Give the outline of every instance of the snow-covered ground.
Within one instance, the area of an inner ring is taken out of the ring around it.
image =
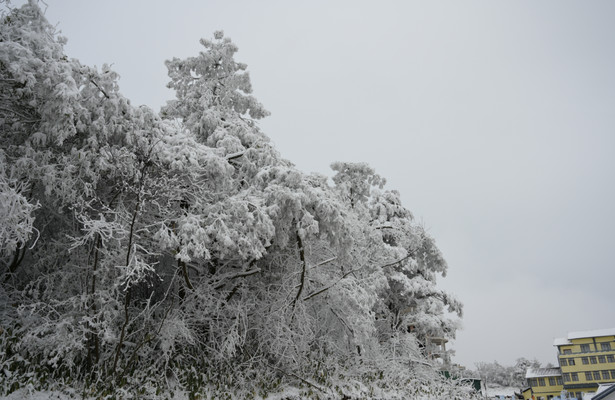
[[[487,386],[486,395],[488,399],[501,398],[505,398],[507,397],[514,398],[515,393],[519,393],[519,388],[515,387],[506,387],[494,385]]]

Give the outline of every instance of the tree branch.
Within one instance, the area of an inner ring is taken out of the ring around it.
[[[320,387],[320,386],[301,377],[294,373],[285,371],[277,367],[270,364],[269,363],[269,367],[274,369],[286,375],[291,376],[314,388],[323,393],[327,394],[329,392],[324,388]]]
[[[131,222],[127,248],[126,261],[126,267],[128,268],[130,261],[134,231],[141,204],[141,192],[143,188],[143,182],[145,179],[145,173],[147,168],[147,164],[145,164],[141,171],[141,182],[137,196],[136,203]],[[119,358],[125,337],[126,328],[129,322],[129,307],[131,300],[132,288],[127,286],[124,305],[124,322],[122,326],[119,340],[117,346],[113,364],[113,371],[117,371],[116,369]]]
[[[396,261],[384,265],[379,267],[380,268],[384,268],[395,265],[396,264],[400,263],[405,260],[411,257],[414,254],[409,253],[408,255]]]
[[[110,98],[108,94],[92,79],[90,79],[90,82],[97,88],[101,91],[104,96],[108,99]]]
[[[238,152],[234,153],[233,153],[226,155],[226,157],[227,161],[228,161],[241,157],[245,154],[245,150],[241,151]]]
[[[24,119],[25,120],[21,122],[32,123],[40,122],[40,119],[29,119],[33,116],[29,116],[12,109],[0,107],[0,110],[12,113]]]
[[[213,286],[216,290],[220,289],[225,286],[228,281],[239,278],[244,277],[245,277],[259,273],[261,270],[260,268],[256,268],[254,269],[240,272],[236,274],[230,276],[226,276],[219,280],[217,285]],[[221,281],[224,280],[223,282]]]
[[[353,269],[342,275],[342,277],[340,278],[332,284],[330,285],[313,292],[302,299],[304,301],[305,301],[314,297],[328,290],[344,279],[351,274],[360,270],[364,268],[365,267],[358,267],[360,268]]]
[[[303,302],[310,299],[328,290],[334,286],[349,275],[354,273],[364,268],[365,267],[359,267],[348,272],[342,275],[337,281],[330,285],[320,289],[310,294],[303,298]],[[379,268],[385,268],[399,263],[407,259],[413,255],[409,254],[401,259],[391,263],[382,266]]]
[[[297,246],[299,250],[299,254],[302,266],[301,278],[298,291],[296,296],[292,303],[294,309],[297,301],[300,297],[303,290],[304,286],[306,271],[306,267],[305,254],[302,241],[298,231],[296,231]]]
[[[332,309],[334,308],[330,308],[330,310],[333,314],[344,326],[352,335],[354,338],[354,333],[353,329],[349,327],[347,323]]]
[[[319,263],[309,268],[310,270],[321,266],[329,263],[336,260],[337,258],[337,256],[334,256]]]
[[[178,261],[179,264],[180,262],[182,274],[183,275],[186,286],[192,291],[194,291],[194,288],[189,278],[188,273],[186,266],[186,263],[179,260]]]
[[[383,225],[375,227],[375,229],[379,230],[384,229],[393,229],[393,226],[389,225]]]

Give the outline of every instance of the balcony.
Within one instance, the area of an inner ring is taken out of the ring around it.
[[[615,352],[615,349],[611,348],[610,346],[607,348],[603,348],[595,349],[593,345],[591,347],[587,348],[581,349],[581,351],[574,351],[567,350],[563,352],[562,351],[558,351],[558,357],[574,355],[589,354],[606,353]]]
[[[449,341],[445,338],[437,337],[427,337],[426,340],[425,352],[428,357],[432,359],[442,359],[444,363],[449,363],[449,354],[446,348],[446,343]]]

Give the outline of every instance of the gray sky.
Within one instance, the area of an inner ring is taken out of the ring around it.
[[[172,94],[166,87],[165,59],[196,55],[201,49],[198,40],[221,28],[240,48],[237,59],[248,64],[255,95],[273,114],[260,124],[282,154],[304,171],[328,173],[332,161],[366,161],[388,180],[387,188],[400,190],[403,202],[436,239],[449,264],[449,275],[440,283],[465,303],[464,325],[452,347],[458,352],[454,360],[471,368],[480,360],[512,364],[517,357],[535,358],[544,363],[556,361],[552,340],[573,331],[615,327],[615,250],[615,2],[609,1],[349,1],[120,1],[48,0],[47,16],[69,39],[66,52],[89,66],[110,63],[121,76],[120,87],[133,104],[146,104],[157,110]]]

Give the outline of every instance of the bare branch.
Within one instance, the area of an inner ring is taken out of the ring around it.
[[[285,371],[275,366],[271,365],[269,365],[271,369],[272,368],[286,375],[291,376],[302,381],[304,383],[314,388],[323,393],[329,393],[327,389],[320,386],[301,377],[294,373]]]
[[[386,268],[402,262],[403,261],[411,257],[412,255],[411,253],[406,256],[398,260],[388,264],[383,265],[378,268]]]
[[[15,110],[7,108],[1,107],[0,106],[0,111],[3,111],[12,113],[24,119],[23,123],[24,122],[29,123],[33,123],[40,122],[40,119],[30,119],[34,117],[27,115],[23,114]]]
[[[194,291],[194,288],[189,278],[188,272],[186,267],[186,263],[181,261],[182,260],[178,260],[179,265],[180,263],[181,268],[181,272],[184,278],[185,283],[188,288],[192,291]]]
[[[330,310],[333,314],[348,330],[352,335],[354,338],[354,332],[352,328],[338,315],[333,308],[330,308]]]
[[[389,225],[383,225],[375,227],[375,229],[379,229],[377,230],[384,229],[393,229],[393,226]]]
[[[342,275],[342,277],[340,278],[332,284],[316,291],[303,298],[303,301],[307,300],[316,296],[328,290],[344,279],[351,274],[352,274],[359,271],[365,267],[358,267],[360,268],[353,269]]]
[[[228,154],[226,157],[227,161],[228,161],[241,157],[245,154],[245,150],[234,153]]]
[[[337,256],[334,256],[319,263],[313,266],[311,266],[307,269],[311,269],[310,270],[321,266],[329,263],[336,260],[337,258]]]
[[[108,99],[110,98],[108,94],[97,84],[94,80],[90,79],[90,82],[100,90],[104,96]]]
[[[225,276],[219,280],[217,285],[214,286],[215,289],[220,289],[225,286],[228,281],[239,278],[245,277],[256,274],[261,272],[261,268],[256,268],[254,269],[240,272],[236,274],[228,276]]]
[[[306,271],[306,265],[305,254],[302,241],[298,231],[296,231],[297,246],[298,246],[300,258],[302,266],[301,278],[298,291],[296,296],[292,303],[293,305],[293,309],[300,297],[303,290],[304,286]]]

